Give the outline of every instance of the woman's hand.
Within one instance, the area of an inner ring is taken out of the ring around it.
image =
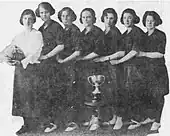
[[[109,57],[99,57],[101,58],[96,58],[92,61],[97,62],[104,62],[110,59],[107,58]]]
[[[119,61],[117,60],[112,60],[110,61],[111,65],[115,65],[119,64]]]
[[[137,54],[137,57],[142,57],[146,56],[146,53],[141,51]]]
[[[11,60],[6,63],[9,64],[11,66],[17,66],[21,64],[21,62],[17,60]]]
[[[60,55],[56,55],[56,59],[58,63],[64,63],[65,61],[58,56]]]
[[[62,59],[58,59],[58,61],[57,59],[58,63],[62,63],[66,62]]]
[[[47,55],[43,55],[39,57],[39,60],[44,60],[48,58]]]

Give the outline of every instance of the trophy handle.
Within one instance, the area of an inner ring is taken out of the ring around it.
[[[104,79],[102,80],[103,82],[102,81],[100,85],[102,85],[105,81],[105,76],[104,75],[100,75],[101,77],[102,78]]]
[[[93,84],[91,77],[92,79],[92,76],[90,76],[87,78],[89,83],[93,86],[95,86],[94,82]]]

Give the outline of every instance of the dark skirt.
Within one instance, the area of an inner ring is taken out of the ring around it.
[[[123,75],[124,75],[123,79],[124,79],[123,87],[122,91],[123,89],[124,98],[123,102],[125,111],[124,118],[132,118],[138,120],[139,120],[143,117],[140,116],[141,111],[143,110],[142,105],[143,107],[143,98],[144,94],[146,91],[146,79],[145,75],[146,73],[145,69],[145,65],[144,65],[126,64],[126,62],[123,67],[124,67]]]
[[[123,88],[127,91],[128,91],[129,96],[133,96],[137,94],[141,94],[143,90],[141,90],[146,88],[146,77],[144,75],[144,71],[141,66],[136,65],[132,64],[124,64],[124,83]]]
[[[147,61],[146,65],[147,83],[147,90],[144,96],[145,111],[143,114],[145,117],[146,118],[148,117],[153,118],[157,121],[155,122],[160,122],[160,120],[164,104],[164,95],[167,95],[169,92],[169,80],[166,66],[164,65],[166,64],[156,64],[154,61],[154,64],[148,61]]]
[[[75,90],[75,84],[76,86],[75,77],[75,63],[74,61],[70,61],[70,62],[63,63],[59,65],[59,69],[60,71],[58,73],[58,77],[60,77],[60,81],[56,83],[61,86],[62,86],[63,90],[64,89],[63,91],[65,92],[65,96],[63,97],[67,98],[65,100],[65,107],[63,108],[67,108],[67,107],[72,105],[76,98],[77,94],[77,92]]]
[[[169,81],[167,69],[165,65],[166,64],[159,65],[148,63],[147,68],[148,69],[147,72],[148,82],[147,87],[149,91],[148,94],[149,92],[148,96],[149,95],[155,96],[154,97],[167,95],[169,92]]]
[[[40,66],[39,74],[41,82],[39,88],[41,91],[41,115],[45,118],[47,118],[58,121],[62,120],[61,117],[61,115],[66,108],[68,107],[70,99],[74,99],[72,91],[72,86],[74,82],[74,63],[70,62],[70,63],[59,64],[55,59],[56,58],[49,58],[51,59],[44,60],[39,64]]]
[[[22,69],[24,68],[20,65],[15,67],[14,83],[13,94],[13,100],[12,115],[16,116],[27,117],[39,117],[40,115],[40,101],[39,92],[40,94],[38,87],[40,82],[39,77],[37,74],[37,73],[39,69],[37,64],[29,64],[26,69]]]

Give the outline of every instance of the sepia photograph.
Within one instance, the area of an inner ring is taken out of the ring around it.
[[[0,0],[1,25],[0,38],[0,88],[1,92],[0,99],[0,135],[5,136],[168,136],[170,125],[170,111],[169,107],[170,103],[169,88],[170,62],[170,45],[169,13],[170,1],[166,0],[151,0],[147,1],[141,0],[28,0],[24,1],[18,0]]]

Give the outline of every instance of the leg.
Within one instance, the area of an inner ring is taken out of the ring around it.
[[[30,127],[30,118],[26,117],[23,117],[24,122],[24,126],[23,124],[22,126],[16,133],[16,135],[19,135],[30,131],[31,130]]]
[[[160,96],[156,97],[153,99],[153,102],[155,110],[154,119],[155,117],[155,122],[153,122],[153,123],[150,130],[153,131],[157,131],[160,127],[161,126],[160,121],[161,117],[164,104],[164,96],[162,96],[158,97]]]
[[[84,106],[84,94],[81,88],[78,87],[79,83],[79,81],[75,80],[78,81],[74,83],[71,90],[70,89],[68,95],[67,93],[68,97],[67,100],[69,104],[69,109],[68,107],[69,111],[65,114],[67,114],[66,117],[67,118],[69,119],[66,119],[67,128],[64,130],[68,132],[68,131],[72,131],[78,128],[78,123],[79,125],[81,121],[80,120],[81,117],[79,117],[83,115],[81,114],[82,106],[83,104]]]
[[[115,107],[116,113],[116,117],[117,115],[115,125],[113,128],[115,130],[121,129],[121,128],[123,125],[123,119],[126,119],[127,118],[128,106],[129,106],[127,102],[128,102],[128,96],[127,98],[128,94],[122,89],[118,91],[116,99],[116,109]]]

